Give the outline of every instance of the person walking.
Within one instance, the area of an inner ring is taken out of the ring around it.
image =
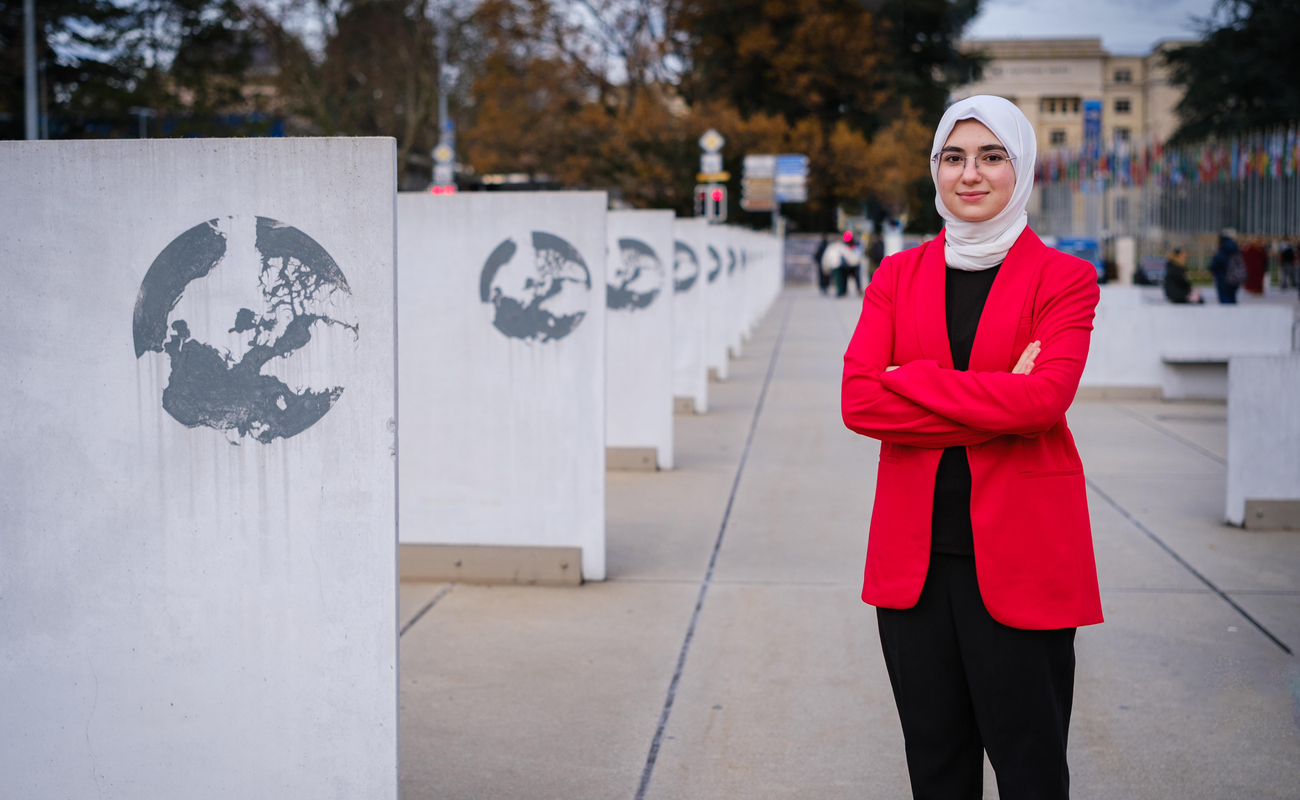
[[[1251,239],[1241,251],[1246,274],[1245,280],[1242,285],[1248,294],[1259,296],[1264,294],[1264,280],[1267,263],[1267,253],[1258,239]]]
[[[830,275],[828,271],[824,269],[822,262],[823,257],[829,245],[829,234],[823,234],[819,244],[813,255],[814,269],[816,270],[818,286],[821,294],[826,295],[830,284]]]
[[[1300,287],[1300,275],[1297,271],[1297,258],[1295,248],[1290,240],[1283,240],[1279,246],[1280,284],[1282,289]]]
[[[1186,274],[1186,254],[1181,248],[1176,248],[1168,254],[1166,259],[1164,285],[1164,290],[1166,297],[1171,303],[1180,304],[1200,304],[1204,302],[1198,289],[1192,286]]]
[[[1225,229],[1221,235],[1218,249],[1212,258],[1209,269],[1213,276],[1219,304],[1237,304],[1236,294],[1246,275],[1245,262],[1238,246],[1234,239],[1236,233],[1231,229]]]
[[[880,640],[902,726],[913,797],[944,800],[981,798],[984,752],[993,766],[1002,800],[1063,800],[1068,797],[1067,742],[1073,695],[1076,628],[1103,622],[1082,466],[1065,418],[1084,368],[1099,290],[1092,264],[1044,245],[1026,223],[1036,159],[1035,131],[1016,105],[996,96],[974,96],[949,107],[933,136],[931,173],[936,187],[936,207],[946,224],[938,238],[885,258],[867,289],[861,316],[844,357],[841,416],[850,430],[881,441],[876,490],[869,528],[862,600],[876,607]]]
[[[847,282],[850,270],[856,269],[861,263],[861,249],[856,246],[855,238],[851,231],[845,231],[840,239],[830,243],[822,257],[822,265],[835,283],[837,298],[844,297],[847,292]]]

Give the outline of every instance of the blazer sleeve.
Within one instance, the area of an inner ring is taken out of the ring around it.
[[[1075,396],[1087,356],[1092,325],[1099,294],[1094,270],[1077,268],[1072,259],[1065,263],[1047,264],[1046,301],[1039,312],[1034,339],[1041,342],[1041,352],[1030,375],[1020,375],[1007,372],[976,372],[945,369],[933,360],[914,361],[879,377],[883,386],[937,414],[947,417],[958,423],[1003,434],[1035,435],[1053,427],[1063,416]]]
[[[896,284],[896,258],[885,258],[866,289],[860,320],[845,354],[842,388],[842,416],[846,426],[857,433],[891,443],[928,448],[940,448],[981,443],[994,438],[997,434],[962,424],[924,407],[885,387],[881,379],[893,356],[894,334],[893,298]]]

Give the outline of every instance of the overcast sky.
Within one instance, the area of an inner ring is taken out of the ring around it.
[[[1106,49],[1117,54],[1146,54],[1158,40],[1177,38],[1196,38],[1193,17],[1204,17],[1210,13],[1214,0],[982,0],[982,10],[964,35],[970,39],[1077,37],[1100,36]]]

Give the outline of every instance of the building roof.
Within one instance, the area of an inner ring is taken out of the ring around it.
[[[1103,49],[1100,37],[1080,37],[1080,38],[1022,39],[987,39],[965,40],[958,45],[963,52],[981,52],[988,57],[1001,59],[1060,58],[1085,58],[1106,57],[1110,54]]]

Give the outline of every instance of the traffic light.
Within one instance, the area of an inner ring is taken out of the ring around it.
[[[710,222],[719,223],[726,221],[727,213],[726,186],[719,184],[713,184],[710,193],[711,212],[709,216]]]
[[[696,185],[694,194],[695,216],[706,219],[709,223],[720,223],[726,221],[727,211],[726,185],[713,183]]]

